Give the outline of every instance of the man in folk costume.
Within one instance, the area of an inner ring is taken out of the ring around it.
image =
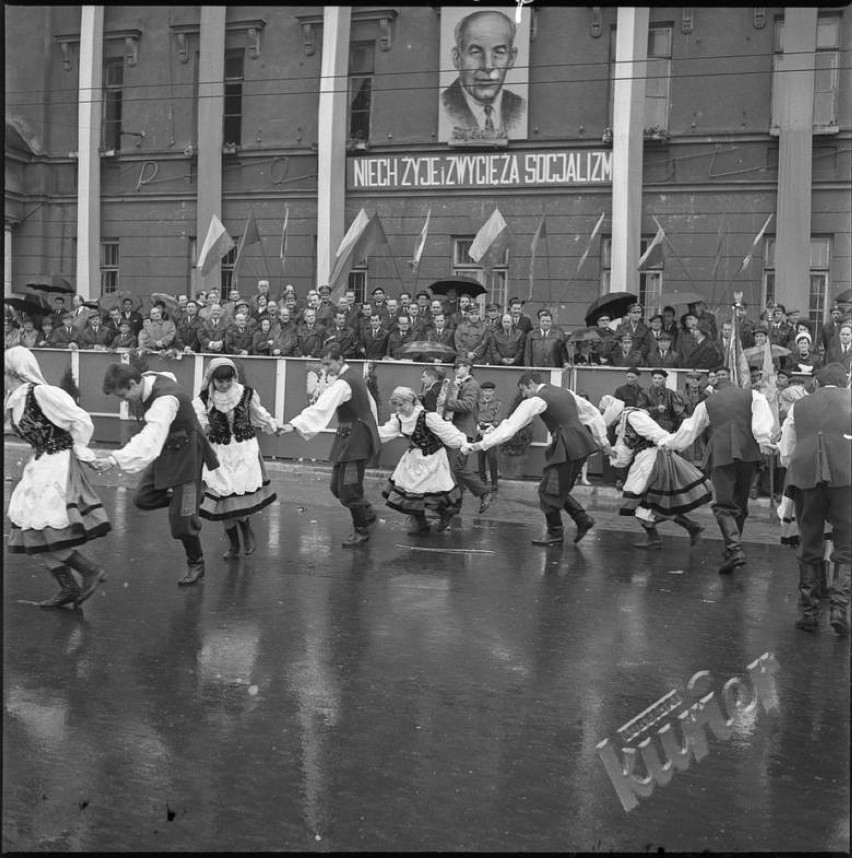
[[[695,545],[704,529],[699,523],[689,518],[685,513],[711,501],[710,484],[698,469],[675,454],[660,451],[657,445],[662,439],[669,437],[669,433],[643,409],[624,406],[623,402],[612,396],[603,396],[599,406],[606,427],[617,425],[616,442],[610,455],[613,467],[629,467],[623,490],[623,503],[619,511],[621,515],[634,515],[646,532],[646,543],[636,543],[635,547],[645,550],[661,550],[661,540],[656,526],[659,521],[672,520],[688,532],[691,545]]]
[[[111,527],[100,500],[79,462],[94,461],[95,455],[87,446],[93,434],[91,417],[78,406],[67,392],[47,383],[33,354],[22,345],[7,348],[4,355],[5,418],[13,431],[32,447],[33,453],[11,495],[8,511],[11,527],[8,546],[10,553],[37,555],[44,559],[61,589],[55,596],[38,604],[44,608],[57,608],[67,604],[80,605],[92,596],[107,574],[78,550],[84,543],[109,533]],[[82,577],[82,588],[74,578],[72,569]]]
[[[277,500],[265,470],[256,435],[257,428],[274,435],[278,428],[277,422],[263,406],[256,390],[239,382],[237,368],[232,360],[220,356],[209,363],[204,376],[201,392],[192,400],[196,415],[220,462],[220,466],[212,471],[204,469],[202,476],[206,489],[199,513],[205,519],[223,522],[230,546],[224,555],[224,559],[237,559],[240,551],[240,531],[243,538],[243,548],[246,556],[254,552],[256,543],[249,517]]]
[[[359,369],[353,369],[346,363],[338,344],[332,344],[323,350],[321,361],[323,367],[334,380],[322,393],[314,404],[308,407],[282,426],[279,432],[286,433],[297,431],[307,441],[327,426],[336,414],[338,426],[329,456],[333,466],[330,488],[332,494],[350,511],[354,531],[342,545],[347,548],[359,547],[369,540],[369,527],[378,517],[365,497],[363,482],[366,464],[379,449],[376,404],[368,389]]]
[[[831,523],[833,548],[830,558],[834,571],[830,594],[830,623],[836,634],[844,637],[849,635],[848,614],[852,557],[852,450],[850,432],[852,421],[852,404],[844,367],[834,362],[819,370],[816,375],[818,390],[793,404],[783,426],[779,448],[782,466],[787,467],[786,492],[792,494],[800,533],[799,563],[801,615],[795,626],[810,633],[818,630],[820,604],[818,592],[824,550],[825,522]]]
[[[514,412],[495,429],[468,449],[476,451],[487,450],[509,440],[522,428],[531,422],[536,415],[540,416],[552,437],[552,441],[546,452],[544,469],[538,491],[541,511],[546,515],[547,531],[543,538],[531,540],[534,545],[554,546],[563,545],[564,533],[561,513],[564,508],[578,526],[574,542],[578,543],[596,523],[570,494],[586,458],[600,448],[607,454],[611,450],[606,434],[606,428],[600,413],[592,404],[569,390],[542,383],[539,372],[525,372],[517,382],[524,400]]]
[[[106,470],[115,465],[127,472],[142,472],[134,497],[136,507],[143,510],[168,508],[171,536],[183,544],[188,570],[178,582],[179,586],[192,585],[205,576],[205,567],[200,537],[201,525],[199,510],[202,493],[202,469],[215,470],[219,462],[197,419],[190,396],[171,373],[141,372],[131,365],[111,364],[105,373],[102,391],[134,404],[142,413],[144,427],[124,447],[98,460],[95,465],[100,470]]]
[[[770,443],[774,425],[774,417],[766,397],[755,391],[736,387],[729,381],[720,380],[713,395],[697,405],[691,417],[687,418],[673,435],[658,444],[665,449],[681,451],[694,442],[707,427],[711,430],[703,461],[703,469],[710,474],[715,496],[712,508],[725,544],[723,563],[718,570],[720,574],[727,574],[746,563],[742,542],[742,534],[748,513],[749,492],[755,471],[764,454],[771,452]]]

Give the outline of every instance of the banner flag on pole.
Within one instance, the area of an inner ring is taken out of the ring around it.
[[[348,274],[354,264],[364,258],[368,258],[378,247],[389,244],[378,214],[368,217],[362,209],[341,243],[332,273],[329,278],[329,285],[332,290],[330,297],[331,303],[337,303],[346,290],[348,283]]]
[[[281,260],[282,276],[284,273],[286,251],[287,231],[289,219],[289,206],[285,206],[285,213],[282,230],[281,242],[279,255]]]
[[[741,335],[741,326],[739,317],[737,313],[737,307],[742,301],[743,293],[734,293],[735,304],[732,309],[732,330],[727,353],[725,357],[725,364],[729,369],[732,383],[741,388],[751,388],[749,365],[742,346]]]
[[[415,277],[416,278],[427,238],[429,228],[431,213],[431,207],[427,212],[426,219],[420,233],[419,239],[412,258],[410,262],[410,266]]]
[[[212,217],[209,229],[197,261],[196,266],[201,272],[202,276],[208,274],[214,267],[235,245],[233,240],[215,213]]]
[[[662,227],[657,222],[658,230],[654,238],[640,259],[637,268],[638,271],[643,271],[651,269],[658,269],[663,266],[665,261],[662,244],[666,236]]]
[[[585,262],[590,252],[594,240],[597,236],[605,220],[605,212],[602,212],[597,222],[594,227],[590,236],[586,247],[578,262],[576,274],[579,274],[581,267]]]
[[[531,242],[530,249],[529,286],[529,293],[528,300],[532,300],[535,265],[538,246],[541,241],[547,241],[546,227],[545,222],[545,215],[542,214],[540,221]]]
[[[743,272],[748,266],[754,253],[762,239],[774,215],[770,213],[762,227],[755,237],[749,250],[744,258],[738,271],[737,270],[737,275]]]
[[[505,252],[511,241],[511,234],[505,221],[498,208],[495,208],[494,212],[478,232],[468,252],[471,259],[480,264],[487,270],[502,262]]]
[[[249,215],[246,221],[243,233],[238,244],[237,252],[234,267],[234,276],[237,276],[236,272],[245,247],[260,242],[261,239],[255,215],[253,209],[250,209]]]
[[[777,377],[771,353],[772,345],[767,336],[764,349],[761,383],[761,392],[766,396],[773,414],[773,437],[775,437],[780,430],[780,417],[778,403]]]

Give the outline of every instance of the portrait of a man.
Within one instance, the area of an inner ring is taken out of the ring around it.
[[[442,73],[439,118],[439,140],[444,141],[471,139],[522,139],[527,137],[527,108],[529,40],[529,15],[526,11],[519,26],[502,10],[491,8],[464,8],[442,7],[441,65]]]

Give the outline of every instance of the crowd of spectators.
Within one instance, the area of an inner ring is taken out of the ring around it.
[[[600,314],[595,328],[578,338],[554,323],[553,312],[543,307],[531,318],[520,299],[512,298],[505,313],[498,304],[487,304],[483,319],[479,304],[468,295],[431,296],[427,291],[390,297],[380,288],[374,289],[368,301],[359,305],[352,290],[332,305],[328,285],[309,290],[303,299],[287,284],[279,301],[271,299],[268,280],[259,280],[256,293],[246,298],[233,288],[224,300],[216,289],[192,298],[184,295],[155,302],[144,316],[138,310],[139,303],[128,297],[105,313],[75,295],[67,308],[63,297],[56,298],[53,312],[43,317],[39,328],[32,319],[6,317],[6,345],[174,353],[201,352],[236,356],[318,357],[325,346],[336,341],[347,359],[398,360],[413,356],[404,346],[417,341],[444,346],[480,365],[555,367],[574,365],[710,370],[726,362],[732,327],[730,320],[719,322],[702,301],[691,305],[679,319],[673,306],[646,319],[642,305],[634,304],[621,321]],[[796,311],[787,312],[782,304],[769,305],[756,321],[749,318],[745,305],[738,311],[742,344],[745,349],[769,342],[791,352],[776,360],[776,368],[798,373],[813,372],[828,360],[840,361],[850,372],[849,305],[836,305],[816,340],[813,326]]]

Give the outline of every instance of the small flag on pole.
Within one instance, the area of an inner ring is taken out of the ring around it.
[[[748,266],[754,253],[762,239],[774,215],[770,213],[762,227],[755,237],[749,250],[742,262],[737,274],[742,273]]]
[[[420,263],[425,246],[429,228],[431,213],[431,207],[427,212],[426,219],[420,233],[419,239],[412,258],[410,264],[412,271],[416,277],[419,270]]]
[[[498,208],[495,208],[494,212],[478,232],[468,252],[471,259],[482,265],[486,270],[503,261],[507,249],[511,241],[511,236],[506,223]]]
[[[528,300],[532,299],[534,279],[535,264],[539,242],[547,240],[545,220],[545,215],[542,214],[540,221],[531,242],[530,249],[529,286],[529,295]]]
[[[249,215],[246,222],[238,247],[235,265],[239,260],[245,247],[260,242],[261,238],[253,209],[250,209]]]
[[[329,278],[329,284],[332,290],[330,297],[331,303],[337,303],[344,293],[348,283],[348,274],[355,262],[368,257],[379,247],[388,243],[378,213],[369,218],[363,208],[345,235],[337,254],[334,267]]]
[[[196,265],[201,272],[202,276],[208,274],[214,267],[235,245],[233,240],[215,213],[211,219],[211,223]]]
[[[664,265],[664,257],[662,244],[666,236],[664,229],[658,224],[658,230],[654,238],[640,259],[636,270],[643,271],[653,269],[658,269]]]
[[[729,369],[732,383],[741,388],[751,388],[749,365],[742,346],[740,320],[736,308],[741,304],[743,293],[734,293],[735,304],[732,310],[732,330],[727,353],[725,357],[725,363]]]
[[[578,262],[576,274],[579,274],[581,268],[585,262],[590,252],[594,240],[597,236],[605,220],[605,212],[602,212],[592,231],[585,249]]]
[[[281,242],[279,255],[281,260],[282,276],[284,272],[286,254],[287,232],[289,217],[289,206],[285,206],[285,213],[282,230]]]

